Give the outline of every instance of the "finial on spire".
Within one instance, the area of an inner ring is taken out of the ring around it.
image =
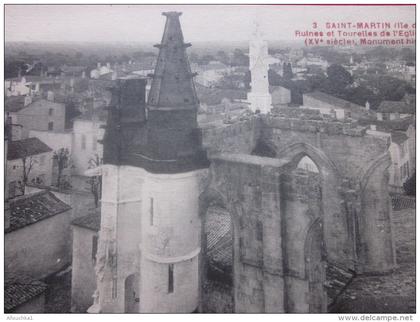
[[[178,17],[182,15],[182,12],[171,11],[169,12],[162,12],[162,15],[168,17]]]

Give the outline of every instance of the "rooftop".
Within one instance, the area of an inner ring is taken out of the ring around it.
[[[14,160],[39,154],[54,151],[50,147],[36,137],[32,137],[34,138],[29,138],[21,140],[9,142],[8,147],[7,160]]]
[[[14,231],[62,213],[71,209],[71,207],[59,199],[52,193],[46,190],[26,195],[10,200],[10,227],[5,229],[6,233]]]
[[[40,281],[34,280],[28,277],[10,278],[5,277],[4,296],[4,308],[6,312],[10,312],[18,306],[24,303],[41,294],[47,290],[47,285]]]
[[[5,103],[5,107],[7,112],[19,112],[19,111],[24,109],[25,108],[29,108],[33,106],[39,106],[39,105],[49,108],[47,107],[54,106],[60,106],[64,105],[60,102],[58,102],[58,95],[55,100],[56,101],[51,101],[44,98],[35,97],[33,98],[31,103],[25,106],[24,102],[26,97],[22,96],[17,96],[15,97],[10,97],[6,98]]]
[[[326,103],[340,108],[347,109],[357,107],[361,109],[364,109],[364,107],[345,100],[331,95],[329,94],[318,91],[314,91],[316,92],[307,93],[303,94],[303,95]]]
[[[381,120],[373,119],[375,120],[365,119],[361,119],[357,122],[361,125],[368,125],[372,124],[377,126],[377,130],[388,132],[395,131],[407,131],[407,130],[411,124],[415,125],[415,122],[413,118],[402,118],[404,119],[386,120]]]
[[[382,101],[377,110],[377,112],[386,113],[394,113],[411,114],[415,114],[415,104],[408,104],[404,101]]]
[[[223,98],[227,98],[231,100],[243,99],[243,100],[247,98],[247,94],[246,90],[234,89],[230,89],[212,88],[201,85],[196,82],[195,86],[199,100],[202,103],[209,105],[217,105],[222,102]]]
[[[93,213],[77,218],[76,219],[72,221],[72,225],[77,226],[84,228],[85,228],[98,232],[100,229],[101,219],[101,215],[99,211],[94,213]]]

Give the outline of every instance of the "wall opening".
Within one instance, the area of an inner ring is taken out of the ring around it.
[[[204,253],[203,251],[204,261],[203,300],[203,311],[207,313],[232,313],[234,309],[233,300],[233,236],[232,221],[230,213],[222,205],[210,205],[205,213],[204,222]],[[213,299],[209,302],[207,299]]]
[[[174,264],[169,264],[168,269],[168,293],[173,293],[174,291]]]
[[[138,274],[130,274],[125,280],[125,313],[139,313],[139,305],[140,301],[139,294],[139,278]]]
[[[297,167],[297,169],[299,169],[303,170],[307,172],[315,173],[319,173],[320,172],[318,167],[315,163],[309,156],[306,155],[302,157],[302,159],[298,162]]]

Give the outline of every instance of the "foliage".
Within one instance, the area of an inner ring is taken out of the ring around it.
[[[269,69],[268,72],[268,79],[269,85],[274,86],[280,86],[282,82],[282,78],[278,73],[271,69]]]
[[[293,73],[291,65],[291,63],[283,63],[283,78],[286,80],[291,80],[293,77]]]
[[[53,159],[57,167],[58,172],[56,186],[59,188],[63,188],[63,186],[64,182],[62,182],[62,178],[63,170],[68,167],[70,159],[70,153],[68,149],[66,148],[62,148],[56,151],[55,151],[53,155]]]
[[[350,73],[342,66],[337,64],[332,64],[327,69],[327,81],[324,85],[324,89],[331,94],[338,94],[344,90],[347,86],[353,83],[353,79]]]
[[[89,178],[87,182],[90,186],[90,190],[94,197],[95,207],[99,207],[99,199],[101,195],[102,187],[102,176],[93,176]],[[98,156],[100,155],[96,154],[95,155],[95,156],[89,160],[89,164],[88,169],[93,169],[98,167],[103,163],[103,159]]]

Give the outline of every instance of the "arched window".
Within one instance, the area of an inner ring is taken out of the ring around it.
[[[299,162],[297,166],[298,169],[302,169],[308,172],[317,173],[319,173],[319,171],[318,167],[314,162],[309,156],[304,156]]]

